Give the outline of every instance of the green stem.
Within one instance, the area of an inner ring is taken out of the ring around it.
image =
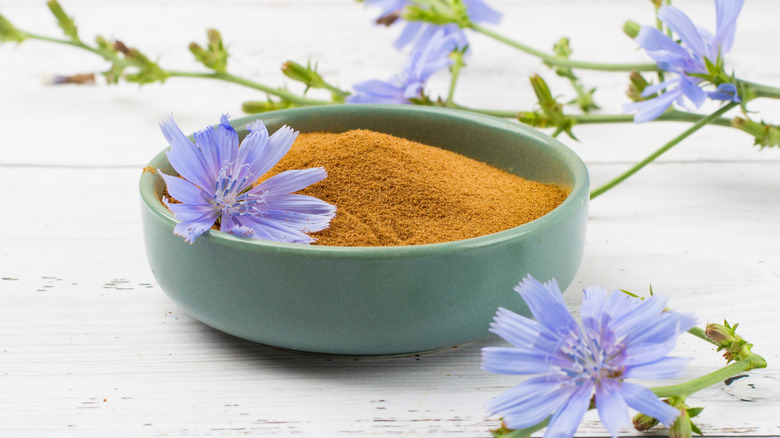
[[[454,62],[451,68],[451,76],[449,88],[447,97],[446,102],[446,107],[452,107],[454,106],[453,102],[454,94],[459,75],[461,69],[464,65],[463,58],[463,52],[456,50],[450,55],[454,58]]]
[[[713,372],[681,384],[668,386],[651,388],[652,392],[659,397],[665,397],[686,396],[702,390],[736,375],[758,368],[766,368],[767,364],[764,358],[757,354],[751,353],[746,357],[732,364]]]
[[[489,37],[537,57],[541,59],[548,65],[572,68],[615,72],[620,71],[658,71],[656,64],[619,64],[597,63],[573,60],[557,57],[516,41],[477,24],[471,23],[470,28]]]
[[[566,115],[578,124],[601,124],[634,123],[634,116],[630,114],[583,114],[581,115]],[[689,122],[699,121],[703,116],[699,114],[675,110],[671,110],[664,113],[652,121],[666,121]],[[496,117],[507,118],[517,118],[519,112],[515,111],[472,108],[453,104],[457,108],[464,110]],[[712,120],[709,124],[718,126],[731,127],[731,119],[721,117]]]
[[[667,143],[640,162],[625,172],[606,184],[591,192],[590,199],[594,199],[612,188],[631,176],[638,171],[656,159],[661,155],[686,138],[707,124],[716,119],[729,110],[738,104],[734,102],[730,102],[710,115],[702,118],[685,131]]]
[[[705,330],[697,326],[695,326],[688,331],[688,333],[708,342],[716,346],[720,346],[719,344],[708,337],[706,336],[705,331]]]
[[[229,73],[208,72],[166,71],[172,77],[198,78],[219,80],[233,83],[264,92],[268,94],[276,96],[280,98],[299,105],[325,105],[333,102],[328,101],[306,98],[289,92],[285,90],[275,88],[246,79],[234,75]]]
[[[780,88],[768,86],[744,80],[738,79],[738,82],[746,85],[756,92],[756,97],[763,97],[767,98],[780,99]]]
[[[300,105],[324,105],[332,102],[307,98],[296,95],[285,90],[275,88],[233,75],[229,73],[205,72],[166,71],[171,77],[194,78],[200,78],[220,80],[237,84],[252,88],[294,103]],[[102,50],[79,42],[49,37],[27,32],[22,32],[26,38],[67,45],[89,51],[113,63],[117,63],[132,66],[138,66],[131,60],[119,57],[115,53]]]

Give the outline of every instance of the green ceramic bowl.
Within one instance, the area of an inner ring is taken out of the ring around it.
[[[527,315],[529,311],[513,288],[528,273],[542,281],[555,277],[562,288],[569,286],[581,261],[585,238],[589,180],[585,165],[570,149],[548,136],[514,122],[453,110],[417,106],[343,105],[282,110],[232,121],[242,138],[246,123],[260,117],[272,133],[285,123],[302,132],[340,132],[360,128],[387,133],[453,151],[529,179],[572,188],[569,197],[553,211],[532,222],[499,233],[448,243],[393,247],[330,247],[278,243],[237,237],[211,229],[191,245],[172,232],[177,221],[159,200],[165,183],[154,173],[143,173],[140,183],[144,235],[149,264],[161,288],[189,314],[214,328],[248,340],[282,348],[333,355],[398,355],[444,348],[484,337],[498,306]],[[175,175],[163,151],[148,164]]]

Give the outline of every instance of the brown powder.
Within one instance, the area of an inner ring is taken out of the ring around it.
[[[311,235],[317,239],[316,245],[339,246],[388,246],[436,243],[465,239],[502,231],[536,219],[549,212],[561,203],[568,194],[568,190],[524,179],[455,153],[392,136],[367,130],[354,130],[342,134],[324,133],[300,134],[287,154],[263,179],[286,170],[324,166],[328,173],[327,179],[297,192],[318,198],[337,206],[337,212],[329,228]]]

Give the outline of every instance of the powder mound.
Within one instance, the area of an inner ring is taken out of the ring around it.
[[[437,243],[466,239],[502,231],[536,219],[558,206],[568,196],[568,190],[524,179],[488,165],[452,152],[389,135],[366,130],[355,130],[343,133],[301,133],[287,154],[263,179],[287,170],[323,166],[328,172],[327,178],[298,192],[321,199],[336,206],[337,212],[328,229],[310,234],[317,239],[316,245],[337,246],[389,246]]]

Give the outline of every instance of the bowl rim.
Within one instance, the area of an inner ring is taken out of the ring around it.
[[[446,252],[459,249],[484,247],[511,240],[554,226],[575,212],[589,197],[589,177],[586,165],[575,152],[558,140],[522,124],[491,116],[449,108],[374,104],[348,105],[344,104],[286,109],[245,116],[231,120],[231,125],[240,129],[246,124],[255,120],[289,114],[326,111],[353,110],[357,107],[376,111],[443,114],[456,119],[462,119],[519,133],[524,136],[533,138],[555,149],[565,164],[573,173],[574,183],[567,198],[553,210],[530,222],[499,232],[466,239],[439,243],[412,245],[365,247],[327,246],[286,243],[251,238],[244,238],[212,229],[203,234],[200,239],[209,239],[216,243],[258,250],[271,249],[275,252],[296,253],[309,256],[314,255],[352,257],[385,257],[417,255],[422,256]],[[179,222],[174,216],[154,194],[154,184],[158,177],[159,163],[168,163],[166,152],[170,149],[169,145],[149,161],[140,178],[139,189],[143,205],[158,218],[173,227]]]

